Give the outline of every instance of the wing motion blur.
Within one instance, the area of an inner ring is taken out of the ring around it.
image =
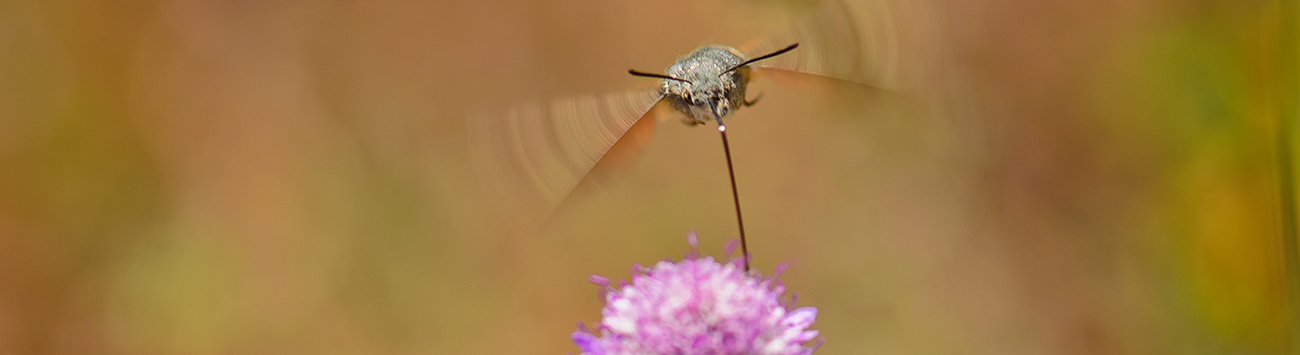
[[[512,213],[532,212],[545,217],[577,190],[625,168],[651,137],[657,120],[671,113],[656,89],[594,96],[571,97],[544,103],[535,102],[516,105],[505,111],[480,115],[469,122],[473,159],[481,184],[487,188],[489,201]],[[800,21],[794,22],[784,30],[739,48],[750,56],[772,53],[793,43],[799,43],[798,49],[754,64],[756,78],[769,78],[779,82],[802,84],[821,81],[846,81],[905,95],[920,86],[932,71],[936,45],[933,39],[932,9],[924,8],[926,1],[900,0],[868,0],[856,1],[826,0]]]
[[[756,77],[773,79],[778,82],[801,84],[797,81],[818,80],[817,76],[838,79],[866,85],[898,93],[912,92],[925,81],[934,68],[936,44],[931,9],[925,8],[926,1],[890,0],[849,1],[827,0],[801,19],[772,35],[744,45],[740,49],[749,56],[771,52],[793,43],[800,43],[797,50],[756,64]]]
[[[647,90],[557,99],[546,104],[532,102],[516,105],[503,112],[479,115],[470,122],[470,136],[474,149],[473,161],[491,201],[512,212],[539,212],[545,214],[559,205],[584,181],[599,178],[624,168],[652,136],[661,97],[657,91]]]

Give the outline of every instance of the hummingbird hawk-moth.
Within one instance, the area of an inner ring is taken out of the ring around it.
[[[831,80],[845,81],[894,92],[907,92],[927,71],[930,60],[928,10],[917,2],[898,0],[869,0],[854,2],[827,0],[802,20],[769,37],[735,48],[719,45],[703,46],[678,59],[662,74],[628,70],[633,75],[661,78],[659,88],[553,100],[549,105],[519,104],[504,112],[473,117],[469,125],[475,155],[473,159],[483,184],[495,195],[494,202],[506,208],[553,208],[561,204],[577,187],[619,169],[648,142],[658,120],[678,116],[687,126],[715,123],[722,136],[732,178],[733,198],[736,192],[724,120],[758,100],[745,97],[749,81],[759,77],[780,82]],[[736,197],[737,216],[740,204]]]

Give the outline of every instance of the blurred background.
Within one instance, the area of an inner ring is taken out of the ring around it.
[[[739,0],[377,1],[146,1],[0,0],[0,354],[558,354],[578,351],[567,339],[577,321],[598,321],[601,304],[587,274],[627,277],[627,268],[687,252],[684,233],[696,229],[705,252],[715,254],[736,234],[724,161],[715,130],[666,122],[631,170],[598,192],[578,197],[539,224],[495,209],[472,167],[466,117],[521,101],[655,86],[625,73],[629,67],[655,72],[701,44],[737,45],[787,24],[816,5],[816,1]],[[1294,5],[1288,1],[1145,0],[1141,1],[933,0],[914,6],[929,37],[937,74],[912,94],[926,106],[921,115],[862,90],[842,87],[816,90],[755,83],[764,100],[731,119],[731,140],[755,266],[768,273],[781,260],[792,264],[782,278],[803,304],[821,309],[816,325],[827,341],[817,354],[1278,354],[1291,352],[1287,257],[1294,257],[1294,209],[1288,207],[1284,113],[1295,114]]]

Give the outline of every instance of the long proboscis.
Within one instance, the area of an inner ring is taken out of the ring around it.
[[[715,114],[715,118],[718,124],[718,130],[721,136],[724,149],[731,186],[732,195],[737,219],[741,245],[744,271],[748,272],[750,268],[750,255],[747,249],[747,242],[744,229],[743,220],[738,194],[738,190],[726,132],[726,127],[721,118]]]

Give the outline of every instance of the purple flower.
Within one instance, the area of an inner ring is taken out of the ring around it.
[[[763,278],[755,272],[744,273],[740,258],[722,264],[709,257],[697,257],[694,233],[687,235],[693,250],[680,262],[660,261],[652,269],[634,265],[631,285],[621,282],[618,290],[610,286],[607,278],[594,275],[589,280],[601,286],[606,305],[602,310],[603,319],[592,331],[581,325],[570,337],[585,355],[665,354],[772,355],[811,354],[818,346],[806,347],[801,345],[818,336],[818,330],[806,330],[814,321],[817,312],[814,307],[793,308],[797,294],[784,301],[780,300],[785,287],[777,278],[786,265],[781,264],[771,278]]]

